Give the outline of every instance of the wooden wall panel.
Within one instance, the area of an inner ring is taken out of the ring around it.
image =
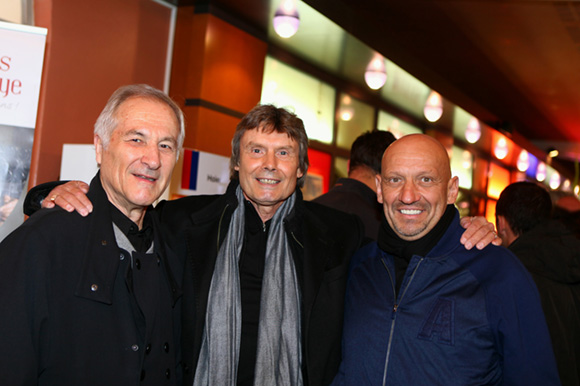
[[[185,146],[199,150],[227,156],[231,153],[231,139],[236,126],[242,116],[259,102],[267,47],[267,43],[208,13],[194,13],[194,7],[181,7],[178,12],[170,94],[182,107],[186,116],[186,133]]]
[[[121,85],[135,83],[147,83],[162,90],[165,72],[167,45],[170,24],[168,8],[151,0],[102,0],[93,2],[70,0],[37,0],[34,5],[37,25],[48,29],[46,53],[39,105],[39,111],[31,164],[30,186],[59,178],[61,153],[63,143],[92,143],[94,122],[111,94]]]

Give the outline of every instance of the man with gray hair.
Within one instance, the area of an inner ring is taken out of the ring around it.
[[[95,124],[94,141],[99,171],[92,181],[87,195],[93,201],[93,212],[86,217],[57,208],[41,210],[12,233],[0,245],[0,323],[0,385],[134,385],[139,383],[153,385],[178,385],[181,377],[178,371],[179,332],[174,324],[179,321],[179,286],[175,279],[181,277],[182,265],[167,254],[160,239],[158,220],[148,208],[166,189],[184,140],[184,122],[181,110],[165,93],[146,85],[132,85],[119,88],[111,97]],[[50,200],[55,201],[59,198],[53,195]]]

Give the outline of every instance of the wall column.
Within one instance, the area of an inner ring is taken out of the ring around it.
[[[170,90],[170,94],[182,108],[186,117],[186,136],[184,146],[229,157],[231,150],[231,141],[235,128],[241,117],[257,104],[260,100],[265,58],[267,53],[267,43],[210,13],[195,12],[194,6],[178,8]]]

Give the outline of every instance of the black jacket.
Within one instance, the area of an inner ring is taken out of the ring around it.
[[[369,240],[377,240],[379,228],[383,214],[382,205],[377,202],[377,193],[360,181],[350,178],[340,178],[332,188],[326,193],[311,201],[349,213],[357,215],[361,220],[364,225],[365,235]]]
[[[363,240],[362,227],[358,218],[317,204],[303,201],[301,193],[297,190],[298,195],[294,209],[285,222],[285,227],[299,278],[302,295],[302,322],[303,372],[305,385],[329,385],[338,369],[341,358],[341,339],[343,320],[344,298],[348,266],[351,257]],[[161,203],[157,208],[161,220],[167,230],[166,241],[173,253],[187,257],[183,285],[183,340],[184,385],[192,385],[202,341],[208,295],[218,250],[228,230],[232,214],[238,204],[235,193],[238,182],[233,179],[224,195],[196,196]]]
[[[135,317],[134,306],[128,293],[125,278],[120,272],[121,259],[130,259],[128,252],[118,248],[114,234],[108,201],[97,174],[92,182],[88,196],[95,206],[88,218],[59,209],[42,210],[35,214],[0,244],[0,355],[0,385],[56,385],[61,386],[96,385],[138,385],[142,376],[145,384],[157,385],[176,384],[179,380],[177,361],[179,331],[174,331],[172,312],[178,321],[181,304],[177,301],[180,292],[173,277],[182,273],[179,261],[172,262],[172,272],[156,231],[159,227],[153,215],[156,255],[143,256],[143,269],[132,277],[141,280],[137,275],[147,275],[147,285],[134,287],[143,317]]]
[[[541,299],[554,350],[562,385],[566,386],[571,385],[580,386],[580,242],[571,231],[556,221],[552,221],[540,224],[529,231],[521,235],[508,247],[522,262],[531,274],[537,286]]]

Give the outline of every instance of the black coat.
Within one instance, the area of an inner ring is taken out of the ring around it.
[[[378,233],[381,221],[383,217],[383,206],[377,202],[377,193],[360,181],[350,178],[340,178],[332,188],[326,193],[311,201],[349,213],[357,215],[363,223],[367,239],[376,241],[378,237]]]
[[[551,338],[561,381],[563,386],[580,386],[580,241],[572,232],[556,221],[541,223],[529,231],[521,235],[508,247],[522,262],[531,274],[538,289]]]
[[[136,296],[139,288],[145,300],[141,305],[142,318],[136,318],[124,277],[120,272],[121,257],[129,259],[128,253],[117,246],[112,224],[109,202],[97,176],[93,181],[88,196],[95,206],[88,218],[59,209],[41,210],[0,243],[0,385],[56,385],[60,386],[117,385],[138,385],[142,376],[147,385],[175,384],[180,380],[177,372],[178,331],[172,332],[172,312],[179,312],[181,305],[175,302],[180,293],[168,267],[168,262],[159,239],[155,237],[156,255],[144,255],[142,275],[149,271],[146,287],[134,287]],[[182,268],[177,260],[172,267],[181,277]],[[159,309],[163,312],[162,318],[152,321],[151,315],[159,316]],[[164,322],[163,326],[159,335],[157,328]],[[169,369],[169,381],[165,374]]]
[[[302,336],[304,385],[329,385],[338,369],[341,358],[341,339],[343,320],[344,298],[349,260],[364,238],[362,225],[357,217],[317,204],[303,201],[298,189],[298,195],[294,209],[285,223],[285,227],[299,279],[302,296]],[[183,317],[182,350],[184,365],[184,385],[192,385],[201,347],[208,295],[218,251],[228,230],[232,213],[238,205],[235,192],[238,183],[234,179],[224,195],[188,197],[161,203],[157,208],[160,218],[166,229],[165,240],[172,252],[187,257],[183,285]]]

